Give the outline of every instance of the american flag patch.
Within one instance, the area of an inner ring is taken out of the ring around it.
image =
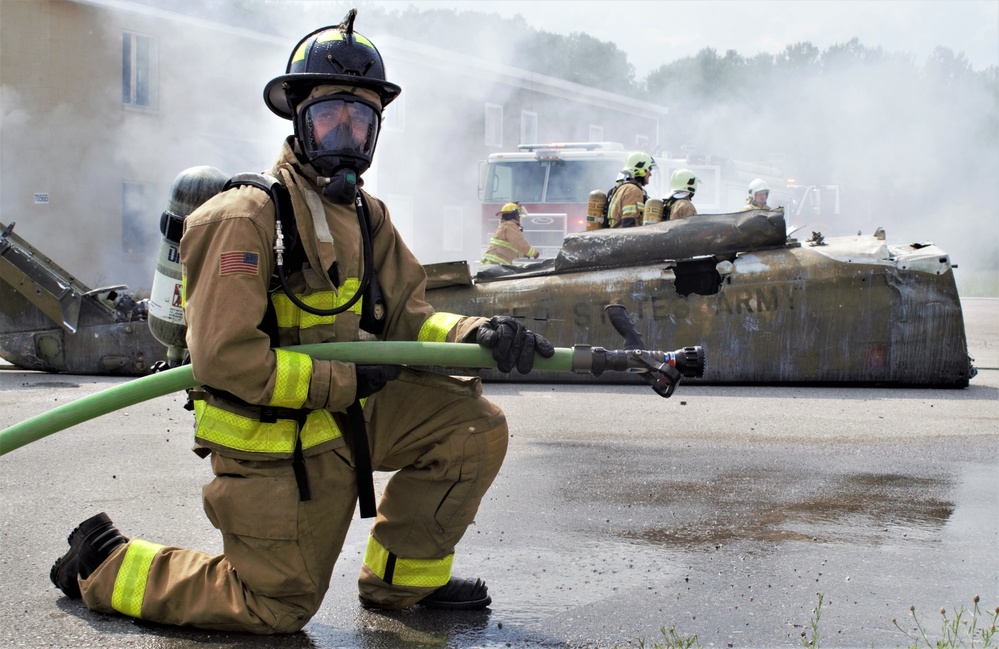
[[[220,263],[220,275],[244,274],[253,275],[258,275],[258,253],[241,251],[242,252],[226,252],[221,254]]]

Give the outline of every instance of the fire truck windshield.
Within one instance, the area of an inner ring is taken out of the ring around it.
[[[514,201],[525,203],[586,203],[589,192],[595,189],[606,189],[612,186],[621,166],[621,161],[604,159],[574,160],[532,160],[490,162],[486,179],[484,199],[487,203]]]

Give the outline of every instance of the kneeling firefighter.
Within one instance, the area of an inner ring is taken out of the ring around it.
[[[320,342],[360,340],[362,329],[380,339],[478,343],[491,349],[500,371],[530,372],[536,355],[552,357],[552,344],[509,317],[484,318],[437,312],[424,300],[426,275],[393,226],[386,205],[361,189],[361,176],[371,163],[383,109],[401,90],[386,80],[382,58],[370,40],[353,31],[354,9],[342,23],[312,32],[295,46],[285,73],[267,84],[263,98],[273,112],[294,122],[294,131],[266,176],[238,176],[186,219],[181,243],[188,345],[194,376],[206,387],[191,394],[196,419],[195,452],[210,459],[215,477],[203,490],[205,513],[222,534],[224,552],[218,556],[123,536],[104,512],[84,521],[69,536],[70,549],[51,569],[51,579],[68,597],[81,597],[89,608],[163,623],[259,634],[299,631],[320,608],[358,500],[362,517],[376,516],[358,579],[360,602],[366,607],[398,609],[417,604],[436,608],[479,609],[492,602],[482,580],[451,577],[453,553],[499,469],[507,448],[508,429],[503,411],[482,397],[479,379],[460,379],[393,366],[323,361],[277,347]],[[375,512],[371,470],[394,471]]]

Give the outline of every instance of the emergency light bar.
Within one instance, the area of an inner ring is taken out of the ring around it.
[[[594,150],[600,149],[607,150],[623,150],[623,144],[614,142],[571,142],[569,143],[522,144],[518,146],[518,150],[532,152],[541,149],[571,149]]]

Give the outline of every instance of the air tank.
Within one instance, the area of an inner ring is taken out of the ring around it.
[[[607,202],[607,195],[603,190],[595,189],[589,193],[588,197],[586,223],[586,231],[598,230],[604,227],[603,219],[604,209]]]
[[[163,213],[160,220],[162,240],[149,299],[148,324],[153,337],[168,347],[167,360],[170,367],[182,365],[186,351],[186,329],[182,301],[182,273],[179,248],[185,218],[222,189],[228,178],[222,171],[210,166],[197,166],[186,169],[179,174],[173,183],[167,209]]]
[[[661,222],[662,220],[664,209],[664,205],[663,200],[656,198],[652,198],[646,201],[643,218],[643,225],[647,225]]]

